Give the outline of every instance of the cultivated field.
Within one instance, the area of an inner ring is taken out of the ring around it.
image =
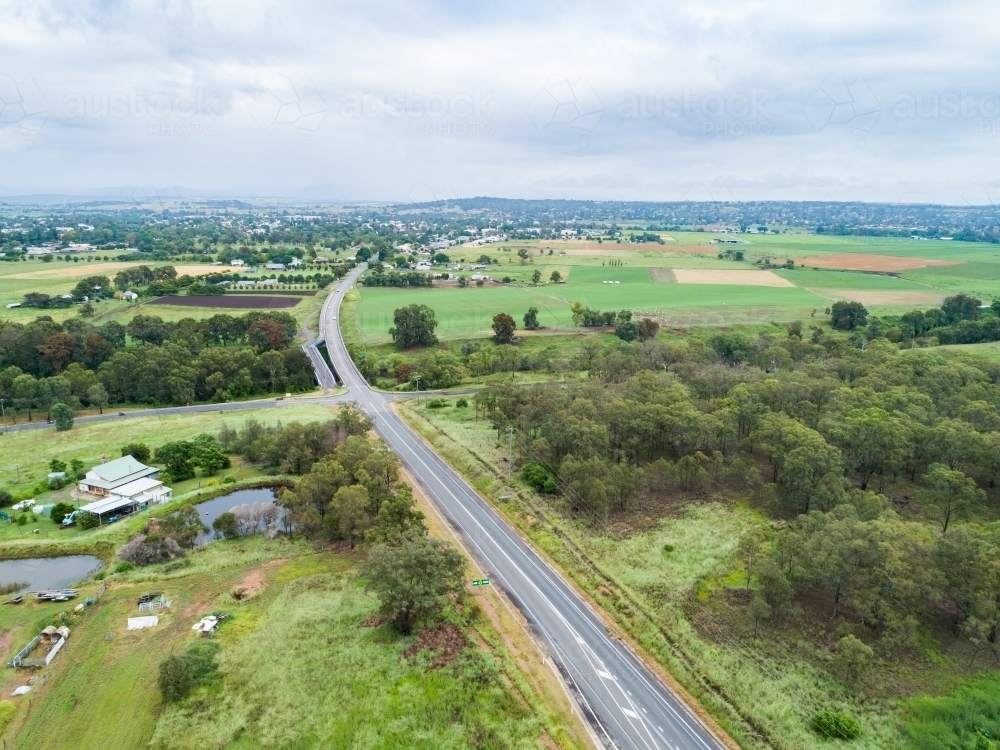
[[[932,266],[956,265],[958,261],[948,261],[909,257],[901,257],[881,255],[867,255],[860,253],[841,253],[824,256],[820,256],[801,259],[799,262],[806,267],[826,268],[856,271],[891,272],[905,271]]]
[[[628,309],[672,326],[758,324],[825,317],[825,309],[838,300],[860,301],[874,314],[903,312],[937,306],[944,297],[963,291],[988,302],[1000,295],[1000,250],[991,244],[885,238],[820,236],[797,231],[776,235],[740,235],[738,244],[712,243],[721,237],[708,232],[672,232],[663,245],[567,240],[512,241],[482,248],[456,247],[446,252],[454,261],[472,263],[483,253],[498,261],[485,272],[496,279],[512,278],[512,284],[479,288],[440,287],[431,289],[362,288],[357,312],[360,334],[368,345],[387,342],[394,309],[409,304],[426,304],[435,310],[439,322],[438,335],[446,340],[490,335],[491,318],[501,311],[511,314],[518,323],[529,307],[538,307],[540,324],[554,331],[573,328],[568,306],[577,300],[594,309]],[[766,260],[776,267],[794,260],[795,269],[759,270],[753,263]],[[553,271],[558,271],[564,283],[547,283]],[[537,268],[543,283],[533,286],[530,279]],[[527,250],[528,262],[522,265],[516,251]],[[743,252],[743,262],[724,254]]]
[[[231,295],[227,294],[219,296],[170,296],[162,297],[149,301],[148,305],[159,306],[192,307],[218,309],[224,308],[233,309],[282,309],[295,307],[301,301],[299,297],[291,296],[270,296],[246,294],[242,295]]]
[[[676,279],[677,283],[684,284],[717,285],[782,287],[791,287],[795,286],[792,282],[775,274],[768,270],[762,271],[748,270],[690,269],[674,269],[672,272]]]

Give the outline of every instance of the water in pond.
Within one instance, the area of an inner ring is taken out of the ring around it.
[[[207,544],[216,538],[212,529],[212,522],[225,512],[231,511],[234,507],[242,505],[253,505],[254,503],[273,504],[275,500],[275,490],[269,488],[240,490],[201,503],[194,506],[198,511],[202,522],[208,527],[209,531],[201,533],[196,540],[196,545]]]
[[[88,555],[70,555],[57,557],[21,559],[0,561],[0,585],[9,585],[15,583],[27,583],[26,590],[35,591],[49,589],[63,588],[84,580],[100,570],[104,564],[96,557]]]

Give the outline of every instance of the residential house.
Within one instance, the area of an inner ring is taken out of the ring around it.
[[[278,283],[277,279],[264,279],[255,283],[259,287],[277,287]]]
[[[237,258],[230,261],[230,265],[234,267],[241,267],[245,266],[245,261]]]
[[[81,480],[78,485],[80,492],[93,495],[107,496],[117,489],[143,478],[157,478],[160,472],[158,468],[146,466],[131,456],[126,456],[94,467],[86,473],[85,478]]]
[[[283,264],[270,262],[265,265],[265,270],[270,271],[285,271],[287,267]]]

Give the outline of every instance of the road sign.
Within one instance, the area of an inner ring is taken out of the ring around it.
[[[477,587],[490,585],[490,578],[485,578],[481,579],[472,579],[472,586]]]

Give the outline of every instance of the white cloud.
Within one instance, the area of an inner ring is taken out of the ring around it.
[[[0,81],[33,82],[48,108],[14,122],[0,115],[1,181],[8,187],[60,191],[118,186],[170,185],[243,194],[299,190],[329,197],[401,200],[424,194],[670,199],[725,190],[737,200],[816,198],[961,202],[970,184],[996,190],[1000,139],[1000,80],[995,75],[997,5],[984,2],[930,3],[848,0],[830,7],[774,0],[736,4],[719,0],[628,4],[584,3],[478,5],[437,2],[326,3],[182,2],[54,3],[22,0],[0,6]]]

